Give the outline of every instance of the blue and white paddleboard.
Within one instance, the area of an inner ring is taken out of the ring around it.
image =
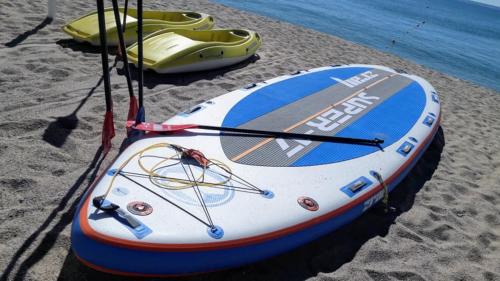
[[[406,175],[432,140],[439,126],[440,104],[434,88],[421,77],[394,72],[391,68],[369,65],[346,65],[313,69],[251,85],[205,102],[168,120],[167,124],[197,124],[357,138],[384,139],[382,146],[332,143],[242,135],[194,129],[168,136],[147,137],[137,141],[124,150],[84,196],[74,220],[72,230],[72,247],[80,260],[94,268],[112,273],[159,276],[211,271],[257,261],[293,248],[334,230],[360,215],[384,197],[386,190],[392,190]],[[107,212],[96,208],[95,200],[110,208]]]

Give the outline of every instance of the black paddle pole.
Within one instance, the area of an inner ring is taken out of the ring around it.
[[[143,78],[144,80],[143,73],[143,4],[142,0],[137,0],[137,14],[138,24],[137,28],[138,40],[138,88],[139,110],[136,119],[136,124],[139,124],[145,121],[145,112],[143,102]]]
[[[159,124],[143,122],[144,123],[136,125],[132,122],[127,122],[127,128],[132,128],[136,130],[140,130],[146,132],[151,132],[161,134],[169,134],[190,129],[198,129],[213,130],[223,132],[241,133],[241,136],[274,138],[295,139],[301,139],[315,141],[340,143],[374,145],[378,146],[384,142],[384,140],[376,138],[371,139],[363,138],[338,137],[336,136],[318,135],[278,131],[273,131],[250,129],[230,127],[225,127],[194,124]]]
[[[138,36],[138,65],[139,75],[138,79],[139,93],[139,107],[143,108],[143,13],[143,7],[142,0],[138,0],[138,8],[137,6],[138,14],[138,28],[137,32]]]
[[[107,40],[105,22],[105,18],[103,0],[97,0],[97,5],[98,19],[100,40],[101,50],[101,54],[103,74],[103,79],[105,92],[106,104],[106,111],[112,111],[112,101],[110,84],[109,67],[108,59]]]
[[[118,0],[112,0],[113,9],[115,18],[115,22],[117,29],[119,44],[120,51],[122,55],[122,60],[124,64],[124,69],[128,87],[129,93],[130,103],[129,107],[128,120],[135,120],[137,112],[137,103],[133,91],[133,87],[131,78],[128,64],[128,60],[125,45],[124,36],[120,20],[120,16],[118,4]]]
[[[294,139],[301,139],[315,141],[340,143],[351,144],[374,145],[379,145],[385,142],[384,140],[376,138],[372,139],[355,138],[343,137],[331,136],[317,135],[313,135],[298,133],[285,132],[275,131],[271,131],[248,129],[228,127],[223,127],[204,125],[197,125],[197,128],[202,129],[211,130],[215,130],[223,132],[231,132],[248,134],[253,135],[259,135],[267,137],[275,138]]]
[[[128,0],[125,0],[124,9],[124,16],[122,28],[122,31],[125,32],[126,28],[126,22],[128,10]]]
[[[105,16],[103,0],[97,0],[97,8],[99,29],[101,50],[101,54],[103,74],[103,78],[105,94],[106,108],[105,118],[103,126],[102,137],[102,144],[104,153],[107,153],[111,147],[111,140],[114,136],[113,108],[112,101],[109,70],[108,58],[107,43],[105,21]]]

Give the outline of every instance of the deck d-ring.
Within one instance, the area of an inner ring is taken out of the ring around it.
[[[215,239],[219,239],[223,237],[224,233],[223,229],[220,226],[214,225],[212,227],[208,227],[207,232],[209,236]]]
[[[270,199],[274,197],[274,193],[272,191],[268,190],[263,190],[261,194],[264,197],[268,199]]]
[[[319,208],[319,204],[313,199],[309,197],[306,196],[302,196],[297,199],[298,204],[305,209],[311,211],[317,211]]]

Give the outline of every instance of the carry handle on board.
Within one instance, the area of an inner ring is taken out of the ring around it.
[[[123,210],[117,205],[105,199],[105,196],[98,196],[93,198],[92,202],[94,206],[95,207],[100,210],[110,214],[115,213],[119,215],[121,217],[126,220],[126,221],[132,228],[136,228],[142,224],[136,219],[132,216]]]

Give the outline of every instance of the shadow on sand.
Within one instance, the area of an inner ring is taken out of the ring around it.
[[[253,264],[233,269],[211,273],[182,277],[176,279],[189,281],[204,280],[303,280],[317,275],[321,272],[333,272],[353,259],[359,250],[366,242],[375,237],[387,235],[396,218],[412,208],[416,195],[427,181],[431,179],[438,166],[445,143],[443,129],[439,128],[436,136],[425,153],[406,177],[390,195],[389,205],[395,209],[387,214],[382,211],[382,206],[376,206],[352,222],[336,231],[296,249],[269,259]],[[152,280],[148,278],[135,278],[116,276],[96,271],[85,266],[78,261],[73,253],[68,253],[59,276],[59,280]]]
[[[101,76],[94,87],[92,87],[73,112],[66,116],[56,117],[54,121],[51,122],[45,130],[42,139],[48,143],[56,147],[62,147],[73,130],[78,127],[79,120],[77,116],[78,112],[93,94],[103,81],[103,76]],[[110,67],[110,71],[116,66],[116,62]]]
[[[57,205],[39,227],[25,240],[21,246],[11,258],[7,266],[0,277],[0,281],[5,281],[10,280],[9,277],[18,264],[17,271],[12,276],[11,280],[25,280],[26,274],[28,270],[45,256],[55,244],[58,237],[65,227],[71,223],[72,219],[80,198],[78,191],[84,192],[90,185],[96,177],[100,167],[104,158],[102,154],[102,148],[99,148],[96,152],[91,163],[68,190]],[[41,242],[28,254],[28,250],[37,239]],[[59,215],[59,219],[56,223],[54,221]],[[68,210],[62,214],[59,214],[66,209]],[[82,187],[86,181],[86,185],[82,190]],[[26,257],[20,258],[26,254]],[[49,229],[50,225],[54,225]],[[39,237],[43,234],[43,238]]]
[[[199,80],[212,80],[229,72],[244,68],[250,64],[255,62],[261,58],[257,54],[239,63],[221,68],[204,71],[174,74],[160,74],[153,71],[144,71],[144,86],[150,89],[163,84],[169,84],[179,86],[186,86]],[[133,64],[129,64],[131,79],[137,81],[138,77],[138,73],[137,68]],[[118,75],[125,75],[123,68],[118,68]]]
[[[45,27],[53,21],[51,18],[45,18],[43,21],[34,28],[23,33],[19,35],[15,38],[8,42],[3,45],[10,48],[17,46],[24,41],[29,37],[37,33],[37,32]]]
[[[94,46],[86,42],[79,42],[75,40],[71,39],[61,39],[57,41],[56,40],[56,44],[64,48],[68,48],[72,50],[72,51],[79,52],[96,54],[100,54],[101,51],[99,46]],[[112,50],[112,48],[108,48],[108,52]]]
[[[77,114],[78,112],[92,95],[95,91],[98,86],[102,83],[103,77],[101,76],[96,85],[90,89],[90,90],[77,107],[72,113],[66,116],[58,117],[48,125],[44,132],[42,139],[48,143],[56,147],[62,147],[73,130],[77,128],[79,121]]]

